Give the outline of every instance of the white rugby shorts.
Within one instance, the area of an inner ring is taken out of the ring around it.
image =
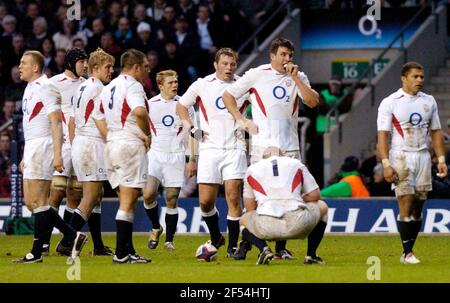
[[[148,153],[148,176],[152,176],[159,180],[162,186],[167,187],[176,187],[180,188],[183,186],[185,178],[185,165],[186,161],[184,152],[178,153],[172,153],[157,151],[150,149]]]
[[[199,154],[197,174],[197,183],[205,183],[222,184],[224,181],[234,179],[244,179],[247,168],[247,160],[245,151],[238,149],[225,150],[217,149],[206,149],[200,150]]]
[[[254,146],[251,149],[250,160],[250,164],[254,164],[258,162],[262,159],[264,151],[266,150],[266,147]],[[290,151],[285,151],[285,156],[303,161],[301,159],[300,151],[298,150],[294,150]]]
[[[147,181],[147,166],[148,161],[144,145],[143,143],[138,143],[124,139],[120,140],[111,140],[106,143],[105,152],[105,163],[107,170],[108,179],[113,189],[114,189],[120,185],[125,187],[134,188],[144,188]]]
[[[432,190],[431,161],[430,153],[426,150],[416,152],[394,151],[391,150],[389,154],[390,163],[397,173],[399,178],[398,184],[392,184],[392,188],[395,189],[396,196],[409,195],[413,195],[419,192],[427,192]]]
[[[66,177],[75,176],[75,173],[73,169],[72,158],[71,145],[69,140],[65,140],[63,143],[62,148],[62,156],[64,168],[63,172],[59,173],[58,171],[54,171],[53,175],[56,176],[61,176]]]
[[[51,180],[53,175],[54,170],[53,165],[53,141],[51,137],[40,137],[42,138],[30,139],[25,142],[23,158],[24,169],[23,174],[23,179]]]
[[[300,208],[294,211],[289,211],[279,218],[271,216],[258,214],[256,211],[250,214],[246,227],[250,232],[259,238],[265,240],[300,239],[306,238],[311,232],[320,220],[320,210],[317,203],[306,203],[306,208]]]
[[[105,167],[104,154],[105,144],[101,138],[97,138],[77,135],[74,140],[72,146],[72,156],[73,168],[79,182],[100,181],[107,180],[106,165]]]

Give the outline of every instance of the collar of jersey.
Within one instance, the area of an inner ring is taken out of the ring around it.
[[[128,74],[120,74],[120,76],[121,76],[132,79],[133,81],[137,81],[135,78]]]
[[[40,77],[31,82],[32,85],[36,83],[37,82],[41,81],[41,83],[43,78],[47,79],[46,78],[48,77],[44,74],[43,73]]]
[[[398,93],[403,95],[408,98],[416,98],[421,96],[422,92],[420,91],[415,95],[411,95],[407,93],[401,88],[398,91]]]

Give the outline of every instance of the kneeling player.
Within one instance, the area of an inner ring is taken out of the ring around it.
[[[304,239],[308,235],[308,244],[307,255],[304,260],[304,264],[326,264],[316,253],[324,233],[326,225],[328,207],[325,202],[321,201],[319,187],[307,168],[298,160],[282,156],[282,151],[275,147],[270,147],[265,150],[262,160],[250,166],[246,174],[244,189],[244,202],[247,212],[241,217],[240,224],[246,227],[242,232],[243,237],[234,256],[237,259],[245,259],[247,251],[251,249],[251,244],[256,245],[260,251],[257,264],[268,264],[274,255],[264,240]]]

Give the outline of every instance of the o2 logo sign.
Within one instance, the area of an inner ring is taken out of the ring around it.
[[[417,126],[421,123],[423,119],[421,115],[418,113],[412,113],[409,118],[409,123],[413,126]]]
[[[220,110],[223,110],[227,107],[224,104],[224,103],[221,96],[217,98],[215,102],[216,107]]]
[[[169,115],[165,115],[164,117],[163,115],[162,121],[163,125],[167,127],[168,127],[172,126],[175,120],[173,116]]]
[[[274,97],[279,100],[283,100],[287,102],[289,102],[290,96],[287,95],[287,93],[286,89],[282,86],[275,86],[272,92]]]
[[[367,5],[372,5],[368,9],[366,15],[362,16],[359,21],[358,24],[359,31],[366,36],[371,36],[375,34],[376,39],[381,39],[382,33],[381,29],[378,29],[378,25],[377,21],[381,20],[381,7],[380,0],[367,0]],[[366,23],[369,22],[369,26],[370,27],[366,28]]]

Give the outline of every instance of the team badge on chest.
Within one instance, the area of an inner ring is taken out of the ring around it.
[[[286,86],[289,87],[292,85],[292,80],[290,79],[286,79],[285,82]]]

